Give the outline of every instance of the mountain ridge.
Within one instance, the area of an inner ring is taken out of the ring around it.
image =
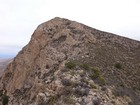
[[[20,105],[18,104],[26,105],[30,104],[31,105],[60,105],[70,104],[79,105],[101,105],[99,104],[108,105],[139,105],[140,95],[139,97],[140,85],[140,76],[139,63],[140,59],[139,55],[140,51],[140,42],[123,37],[113,34],[97,30],[77,22],[66,19],[59,18],[57,17],[38,26],[34,32],[29,43],[21,50],[15,58],[12,63],[10,63],[1,79],[1,90],[6,92],[2,94],[5,94],[10,97],[9,100],[8,105]]]

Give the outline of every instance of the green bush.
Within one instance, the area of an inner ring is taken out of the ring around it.
[[[93,79],[97,79],[100,85],[105,85],[105,80],[103,76],[101,74],[98,68],[93,67],[91,70],[92,72],[90,75],[91,78]]]
[[[100,76],[100,72],[99,69],[94,67],[94,68],[91,69],[92,72],[90,76],[92,79],[95,79],[99,77]]]
[[[75,68],[76,66],[76,64],[74,62],[70,61],[66,63],[65,64],[66,68],[71,69]]]
[[[90,84],[90,87],[94,89],[97,89],[97,86],[94,84]]]
[[[99,81],[101,85],[105,85],[105,80],[103,76],[101,74],[99,77]]]
[[[100,72],[98,68],[94,67],[90,70],[93,70],[91,71],[98,75],[100,75]]]

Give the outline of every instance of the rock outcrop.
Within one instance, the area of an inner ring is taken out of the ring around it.
[[[12,63],[9,64],[1,80],[1,96],[5,95],[7,100],[8,105],[70,105],[68,104],[75,105],[139,105],[140,99],[140,55],[140,42],[109,33],[100,31],[89,27],[79,23],[65,19],[59,18],[55,18],[38,26],[32,36],[30,41],[18,54],[15,58]],[[5,98],[1,98],[3,104],[3,101]]]

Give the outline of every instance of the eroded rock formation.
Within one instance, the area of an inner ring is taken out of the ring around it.
[[[58,17],[53,19],[38,26],[33,34],[29,43],[24,47],[10,64],[5,71],[5,73],[2,77],[1,82],[1,88],[9,98],[8,105],[66,105],[70,104],[75,105],[131,105],[129,104],[139,105],[140,99],[139,93],[140,89],[140,69],[139,71],[140,66],[139,61],[140,63],[140,42],[136,41],[109,33],[104,32],[97,30],[76,22],[65,19],[59,18]]]

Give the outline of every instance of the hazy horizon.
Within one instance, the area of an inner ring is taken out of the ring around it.
[[[16,57],[17,53],[11,54],[1,54],[0,52],[0,59],[7,59]]]

